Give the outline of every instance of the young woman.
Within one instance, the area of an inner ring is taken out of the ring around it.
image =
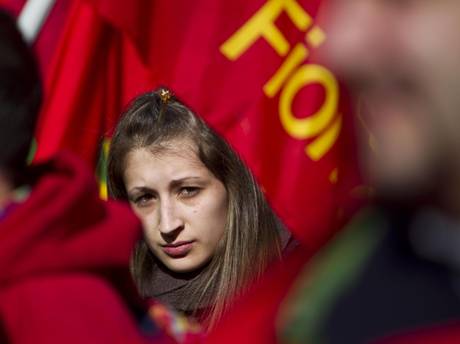
[[[122,117],[115,131],[111,145],[108,164],[109,192],[113,198],[129,200],[133,209],[143,221],[145,238],[136,248],[132,263],[133,276],[141,294],[146,297],[153,297],[170,304],[178,310],[197,317],[206,327],[212,326],[222,315],[233,298],[260,276],[270,262],[281,257],[281,252],[290,237],[267,203],[252,175],[231,147],[188,108],[172,96],[168,90],[160,89],[137,97]]]

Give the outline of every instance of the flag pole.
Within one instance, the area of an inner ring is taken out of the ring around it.
[[[44,23],[49,13],[55,2],[55,0],[27,0],[21,12],[18,17],[17,22],[19,29],[23,35],[24,39],[30,44],[34,42]]]

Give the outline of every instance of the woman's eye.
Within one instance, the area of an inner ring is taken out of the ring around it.
[[[154,198],[153,195],[149,194],[144,194],[139,196],[133,198],[133,200],[134,204],[139,207],[143,207],[148,206],[153,199]]]
[[[183,197],[192,197],[198,194],[200,190],[200,188],[196,187],[182,187],[180,190],[179,195]]]

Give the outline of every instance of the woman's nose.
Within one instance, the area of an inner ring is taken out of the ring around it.
[[[161,201],[160,210],[159,229],[160,233],[167,236],[172,235],[182,229],[184,225],[184,223],[180,215],[179,209],[173,200],[166,200],[162,202]]]

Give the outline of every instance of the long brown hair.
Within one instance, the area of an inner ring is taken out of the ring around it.
[[[233,298],[240,294],[250,283],[259,277],[271,261],[281,256],[279,235],[282,230],[282,225],[270,207],[252,175],[236,153],[227,143],[188,108],[174,97],[167,99],[163,97],[165,90],[161,89],[138,96],[128,107],[117,126],[113,137],[109,154],[108,169],[108,181],[109,193],[113,198],[127,200],[127,194],[124,183],[125,159],[130,151],[143,147],[153,148],[161,144],[177,138],[188,138],[196,145],[199,158],[205,165],[225,186],[228,196],[228,208],[225,234],[211,261],[201,273],[198,281],[190,291],[190,304],[196,307],[206,303],[208,310],[204,323],[211,327],[222,315]],[[140,293],[145,297],[152,296],[152,278],[157,262],[143,240],[136,247],[132,262],[132,273]]]

